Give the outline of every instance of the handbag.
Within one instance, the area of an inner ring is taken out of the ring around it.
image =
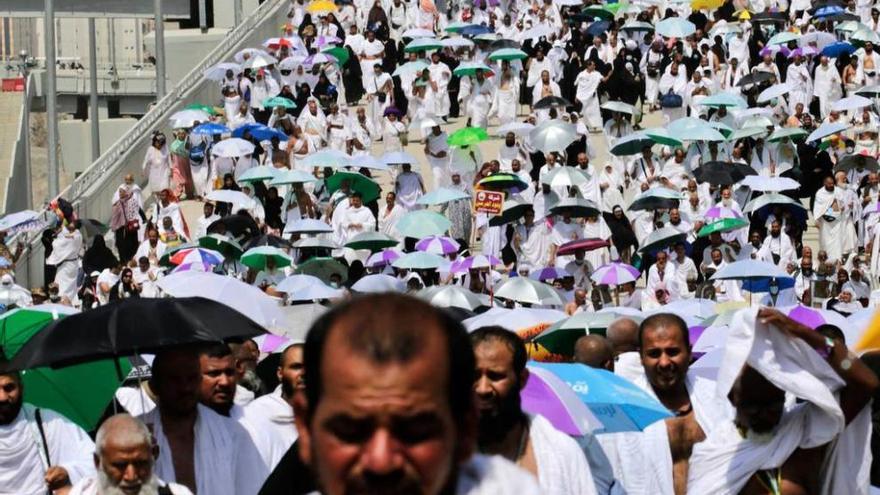
[[[374,77],[374,85],[376,89],[376,95],[378,100],[380,104],[384,104],[386,102],[387,98],[388,95],[384,92],[380,90],[379,89],[376,81]]]
[[[671,89],[667,94],[663,95],[660,100],[661,107],[666,108],[680,108],[683,104],[683,100],[681,96],[673,93]]]

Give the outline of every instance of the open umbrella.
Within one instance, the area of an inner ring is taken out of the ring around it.
[[[232,136],[237,138],[241,138],[248,134],[258,141],[270,141],[272,138],[276,138],[280,141],[288,141],[288,135],[277,129],[258,123],[248,123],[237,128],[233,131]]]
[[[873,104],[870,99],[860,95],[852,95],[838,100],[833,103],[831,107],[831,110],[842,112],[860,109],[865,107],[869,107]]]
[[[275,178],[281,171],[275,167],[265,166],[256,166],[258,167],[253,167],[247,170],[236,179],[239,182],[252,183],[261,182]]]
[[[514,196],[504,201],[501,215],[491,217],[489,221],[490,226],[499,226],[516,221],[523,217],[526,211],[532,209],[532,205],[518,196]]]
[[[322,168],[326,167],[339,168],[347,167],[353,165],[353,157],[344,152],[328,148],[311,154],[297,164],[306,167],[315,167]]]
[[[731,185],[741,181],[745,178],[742,170],[736,167],[731,163],[715,161],[705,163],[693,170],[693,174],[696,180],[701,183],[706,182],[714,186],[725,185]],[[753,173],[748,175],[758,175],[752,170]]]
[[[556,96],[548,96],[538,100],[533,104],[533,108],[537,110],[540,109],[548,109],[557,107],[562,108],[572,106],[571,102],[564,98]]]
[[[312,258],[296,267],[295,273],[312,275],[320,279],[326,283],[330,283],[332,275],[338,275],[343,283],[347,278],[348,270],[345,265],[333,258],[327,257]]]
[[[757,70],[744,76],[737,82],[736,87],[742,87],[759,84],[773,79],[776,77],[772,74],[764,71]]]
[[[559,356],[569,357],[573,356],[575,342],[581,337],[593,333],[604,335],[607,327],[619,316],[612,312],[606,313],[582,312],[555,323],[534,337],[533,341],[540,345],[549,352]]]
[[[336,60],[338,65],[342,66],[346,64],[350,57],[348,50],[346,48],[339,46],[328,46],[321,49],[321,53],[332,57]]]
[[[351,189],[361,194],[364,203],[368,203],[379,198],[380,194],[380,186],[373,180],[357,172],[350,172],[338,171],[324,181],[330,194],[338,190],[342,187],[342,183],[346,181],[349,183]]]
[[[453,74],[460,77],[471,76],[475,76],[478,72],[489,73],[493,73],[492,69],[484,64],[480,63],[468,62],[463,62],[457,67],[453,70]]]
[[[529,380],[520,392],[520,398],[523,410],[533,414],[538,414],[545,418],[558,430],[572,436],[582,436],[602,427],[601,423],[578,397],[571,388],[552,372],[543,368],[530,366]]]
[[[788,31],[784,31],[774,35],[767,41],[767,45],[785,45],[792,41],[796,41],[799,40],[800,36],[799,34]]]
[[[327,233],[333,232],[332,226],[320,220],[314,219],[301,219],[288,224],[285,227],[284,233],[314,234]]]
[[[436,36],[432,30],[421,28],[411,28],[404,31],[400,37],[412,39],[419,38],[432,38]]]
[[[793,199],[788,196],[776,193],[766,193],[750,201],[746,205],[742,212],[747,213],[756,213],[765,208],[771,208],[775,206],[781,206],[787,209],[799,209],[804,212],[806,212],[806,208],[799,202]]]
[[[828,45],[821,49],[821,54],[830,58],[837,58],[845,54],[848,55],[853,53],[858,49],[850,43],[843,41],[835,42]]]
[[[544,282],[571,277],[571,274],[563,269],[551,266],[542,268],[529,272],[529,278],[540,282]]]
[[[23,370],[44,366],[61,367],[98,360],[144,353],[153,353],[161,349],[199,342],[221,342],[234,338],[250,338],[266,332],[262,327],[241,313],[219,302],[200,297],[187,298],[150,298],[128,299],[60,319],[33,335],[20,349],[4,369],[11,370]],[[192,274],[225,278],[221,276],[196,272],[188,272],[180,275],[170,275],[162,280]]]
[[[620,262],[612,262],[596,269],[590,276],[591,280],[601,285],[617,286],[638,280],[641,276],[641,272],[636,268],[630,265]]]
[[[807,142],[811,142],[836,134],[841,132],[849,128],[849,124],[838,122],[836,123],[823,123],[808,136],[806,140]]]
[[[498,136],[505,136],[509,133],[512,133],[518,136],[526,136],[536,127],[532,124],[524,122],[509,122],[498,127],[494,133]]]
[[[201,247],[219,252],[225,257],[233,258],[237,259],[243,252],[242,246],[234,240],[224,235],[218,234],[209,234],[198,239],[198,245]]]
[[[292,247],[291,242],[281,237],[271,234],[265,234],[255,237],[249,240],[245,245],[245,249],[249,249],[262,246],[268,246],[283,249],[288,249]]]
[[[590,179],[586,174],[576,167],[562,166],[557,166],[548,173],[541,179],[541,183],[550,185],[553,188],[570,187],[579,186],[587,183]]]
[[[220,63],[207,69],[204,73],[205,78],[214,81],[221,81],[225,80],[227,71],[232,71],[234,76],[241,74],[242,70],[241,66],[236,63]]]
[[[291,100],[287,98],[279,96],[275,96],[267,99],[263,101],[263,106],[269,108],[279,107],[283,107],[288,109],[292,109],[296,108],[296,104]]]
[[[246,316],[258,324],[268,328],[279,326],[284,323],[284,317],[277,302],[258,288],[227,276],[195,271],[170,274],[160,279],[157,284],[164,293],[175,298],[206,298],[235,310]]]
[[[372,252],[382,251],[383,249],[393,247],[398,245],[399,241],[390,237],[386,234],[379,232],[371,231],[360,233],[349,239],[345,246],[351,249],[360,250],[369,250]]]
[[[529,133],[530,142],[535,149],[542,151],[546,153],[553,152],[564,152],[567,147],[578,138],[576,127],[575,125],[556,120],[548,120],[538,125]]]
[[[696,32],[696,26],[692,23],[680,17],[671,17],[661,21],[656,24],[655,31],[656,33],[668,38],[685,38]]]
[[[171,127],[175,129],[191,128],[201,123],[209,122],[211,118],[210,114],[202,110],[201,110],[186,109],[175,113],[170,117]]]
[[[511,173],[496,173],[478,181],[478,189],[506,192],[511,191],[516,192],[520,192],[528,189],[529,185],[525,182],[518,175]]]
[[[558,214],[567,213],[576,218],[584,218],[597,216],[601,213],[599,207],[591,201],[581,198],[564,198],[553,205],[550,209],[551,213]]]
[[[405,254],[391,263],[393,267],[403,269],[417,270],[426,269],[436,269],[444,266],[447,262],[443,257],[429,253],[420,251],[416,251]]]
[[[329,286],[325,282],[318,278],[311,275],[297,274],[284,278],[275,288],[277,291],[285,293],[288,301],[313,301],[317,300],[338,298],[343,295],[343,291]]]
[[[281,268],[289,266],[293,264],[293,259],[282,250],[276,247],[266,245],[252,248],[245,252],[240,258],[240,262],[244,265],[255,270],[266,270],[271,260],[275,268]]]
[[[681,193],[664,187],[655,187],[648,190],[638,195],[629,206],[628,210],[632,211],[649,210],[653,210],[663,208],[672,208],[677,206],[682,198]]]
[[[478,127],[464,127],[452,133],[447,139],[447,144],[451,146],[462,147],[473,145],[488,139],[489,137],[485,129]]]
[[[742,280],[755,279],[776,278],[780,279],[791,278],[789,274],[775,265],[767,262],[754,260],[743,260],[733,262],[719,270],[710,278],[713,280],[720,280],[731,279]]]
[[[422,60],[417,60],[405,63],[396,68],[392,75],[395,76],[402,76],[410,74],[421,73],[424,69],[428,68],[428,64]]]
[[[350,287],[354,292],[365,293],[403,292],[405,288],[403,281],[387,274],[375,274],[365,276],[361,278]]]
[[[428,236],[417,242],[415,246],[417,250],[439,255],[445,255],[458,252],[460,245],[456,240],[450,237],[440,236]]]
[[[671,417],[671,413],[662,403],[628,380],[606,370],[593,368],[577,363],[542,363],[532,362],[529,369],[543,368],[553,373],[560,378],[576,393],[579,398],[592,412],[602,425],[601,433],[612,433],[632,431],[643,431],[653,423]]]
[[[342,247],[331,239],[316,237],[314,238],[307,238],[301,239],[293,243],[291,247],[298,249],[332,250]]]
[[[547,326],[566,317],[565,313],[558,310],[539,308],[521,308],[509,309],[497,307],[492,307],[487,311],[462,322],[469,332],[481,327],[497,325],[512,331],[517,331],[528,327]]]
[[[419,239],[433,235],[444,235],[451,226],[451,221],[441,214],[427,210],[417,210],[404,214],[398,221],[395,227],[398,232],[405,236]]]
[[[306,10],[308,13],[321,15],[331,13],[337,12],[338,8],[335,3],[331,0],[314,0],[306,6]]]
[[[57,369],[42,367],[21,371],[25,401],[38,407],[47,408],[60,413],[87,431],[94,430],[122,380],[132,369],[127,359],[112,360],[108,359]],[[71,307],[48,304],[11,310],[0,316],[0,347],[5,358],[10,359],[15,357],[19,351],[32,337],[55,321],[79,312]]]
[[[785,177],[775,177],[769,178],[755,175],[746,177],[741,183],[744,186],[748,187],[754,191],[767,192],[776,192],[797,189],[802,185],[793,179]]]
[[[313,182],[319,180],[312,174],[299,170],[284,170],[277,173],[277,175],[270,181],[269,185],[274,186]]]
[[[645,129],[644,134],[655,142],[655,143],[667,146],[674,147],[682,146],[683,142],[677,138],[671,136],[667,129],[660,127]]]
[[[610,150],[610,153],[616,156],[628,156],[640,154],[645,147],[651,148],[656,142],[651,137],[644,133],[640,132],[636,132],[623,137],[617,140],[614,145]]]
[[[480,254],[469,256],[452,263],[451,271],[454,273],[464,273],[474,269],[488,269],[497,266],[503,265],[503,262],[499,259],[493,256]]]
[[[233,132],[229,128],[224,125],[212,122],[208,122],[197,126],[191,131],[191,134],[196,135],[202,135],[207,136],[220,135]]]
[[[862,169],[870,171],[876,171],[880,170],[880,165],[878,165],[878,160],[872,156],[858,153],[845,156],[838,162],[834,169],[835,172],[840,171],[848,172],[853,169]]]
[[[723,233],[741,229],[749,226],[750,224],[747,220],[740,218],[721,218],[723,219],[708,223],[702,227],[698,233],[697,237],[706,237],[714,233]]]
[[[760,103],[766,102],[776,98],[778,98],[790,92],[795,87],[790,83],[780,83],[771,86],[764,90],[758,95],[757,100]]]
[[[528,58],[526,52],[516,48],[502,48],[492,52],[488,57],[490,61],[515,60],[522,60]]]
[[[418,163],[418,159],[411,154],[404,151],[398,151],[394,152],[385,152],[380,159],[384,164],[389,165],[416,164]]]
[[[600,108],[613,112],[624,113],[624,114],[633,115],[636,113],[636,109],[633,105],[620,101],[608,101],[600,106]]]
[[[245,61],[242,66],[245,69],[252,69],[255,71],[262,68],[277,64],[278,60],[272,56],[260,53],[253,56]]]
[[[39,213],[32,210],[25,210],[13,213],[7,215],[0,220],[0,231],[5,231],[7,235],[22,231],[35,230],[42,228],[42,224],[39,220]]]
[[[499,298],[507,299],[523,303],[541,305],[558,305],[560,306],[564,304],[558,293],[550,286],[528,278],[522,277],[514,277],[501,282],[494,288],[494,295]]]
[[[588,238],[586,239],[578,239],[564,243],[558,248],[557,253],[558,256],[572,255],[579,251],[590,251],[611,246],[610,245],[609,241],[597,238]]]
[[[218,252],[209,249],[201,248],[190,248],[177,251],[169,258],[170,264],[179,265],[191,263],[201,263],[216,266],[222,264],[224,260],[223,255]]]
[[[720,132],[714,128],[706,121],[692,117],[684,117],[671,122],[667,127],[670,136],[681,141],[724,141],[725,137]]]
[[[766,140],[769,142],[778,142],[784,139],[789,139],[793,140],[805,138],[808,134],[805,130],[798,128],[779,128],[774,130]]]
[[[642,253],[650,253],[659,251],[671,247],[680,242],[685,242],[687,235],[670,226],[668,226],[656,230],[647,236],[643,244],[638,251]]]
[[[402,256],[402,252],[394,248],[390,249],[387,249],[377,253],[372,254],[365,263],[365,267],[372,268],[380,268],[390,264],[394,261]]]
[[[236,158],[253,154],[255,147],[251,142],[238,138],[229,138],[231,139],[226,139],[214,145],[211,150],[211,154],[219,157]]]
[[[424,289],[418,292],[417,296],[429,302],[432,306],[444,308],[455,307],[473,311],[482,306],[488,306],[488,301],[463,287],[455,285],[446,285],[444,286],[432,286]]]
[[[416,202],[417,204],[426,205],[439,205],[454,201],[471,198],[469,194],[461,190],[451,188],[441,187],[430,191],[419,198]]]
[[[748,104],[742,96],[729,92],[720,92],[702,99],[699,103],[700,105],[715,108],[725,107],[730,108],[747,108]]]

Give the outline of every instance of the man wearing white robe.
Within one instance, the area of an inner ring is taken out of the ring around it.
[[[58,286],[60,296],[72,302],[77,301],[77,279],[80,268],[80,261],[83,254],[83,240],[82,235],[78,228],[78,222],[72,221],[64,225],[59,231],[52,243],[52,252],[46,259],[46,264],[56,266],[56,272],[54,281]]]
[[[521,144],[517,141],[515,133],[509,131],[505,136],[505,142],[499,146],[499,151],[498,160],[500,164],[500,171],[509,172],[512,170],[512,164],[513,160],[517,160],[521,163],[531,163],[527,154],[524,150]]]
[[[833,65],[829,65],[829,61],[827,56],[822,55],[820,58],[820,64],[815,70],[813,95],[819,99],[820,109],[820,117],[824,119],[828,114],[830,110],[830,105],[841,97],[841,80],[839,70]]]
[[[794,63],[788,66],[786,73],[786,83],[792,86],[788,96],[789,102],[789,113],[793,114],[796,105],[800,103],[807,107],[812,99],[813,95],[812,80],[808,68],[803,62],[803,57],[797,54],[794,58]]]
[[[439,125],[435,125],[425,139],[424,153],[433,173],[434,180],[433,185],[435,189],[449,184],[449,177],[450,149],[447,143],[448,136]]]
[[[160,260],[164,254],[167,248],[166,244],[160,240],[158,230],[154,229],[149,229],[146,234],[146,238],[139,246],[134,258],[139,259],[144,256],[149,260],[151,265],[157,266]]]
[[[247,431],[233,419],[225,417],[198,403],[200,372],[198,357],[193,351],[180,349],[158,354],[153,363],[151,385],[157,397],[157,407],[140,418],[151,430],[159,449],[154,471],[159,478],[186,486],[196,493],[249,495],[257,493],[268,474],[268,470]]]
[[[536,215],[534,210],[527,210],[524,215],[523,223],[515,227],[513,243],[519,267],[527,266],[532,269],[539,269],[547,265],[549,257],[552,234],[552,229],[543,218],[535,222]]]
[[[600,113],[599,100],[597,91],[599,85],[602,81],[602,75],[595,70],[595,61],[589,60],[586,64],[586,68],[575,78],[576,96],[577,101],[581,103],[581,113],[587,126],[591,132],[597,132],[602,126],[602,122]]]
[[[386,234],[395,239],[402,239],[395,228],[398,220],[407,213],[407,210],[396,202],[396,195],[393,191],[389,191],[386,195],[386,205],[382,207],[378,213],[378,220],[379,232]]]
[[[795,263],[796,259],[796,254],[791,240],[788,235],[782,232],[781,225],[778,220],[774,220],[771,225],[770,234],[764,240],[758,254],[758,259],[773,260],[779,260],[774,262],[780,269],[785,270],[789,263]]]
[[[661,286],[670,293],[670,300],[678,299],[680,292],[678,285],[678,280],[677,271],[674,266],[668,265],[668,253],[661,251],[656,254],[656,262],[649,268],[646,286],[646,290],[649,294],[653,294]]]
[[[363,206],[361,193],[355,192],[349,198],[349,205],[342,213],[341,224],[343,236],[341,240],[343,244],[355,236],[361,233],[375,231],[376,227],[376,220],[371,210]]]
[[[22,495],[44,495],[71,483],[76,483],[82,479],[94,476],[95,471],[92,456],[95,446],[85,431],[68,419],[53,411],[23,403],[23,389],[20,375],[14,373],[0,375],[0,396],[3,406],[0,410],[0,493]],[[42,424],[42,434],[38,424]]]
[[[416,202],[426,191],[423,179],[419,173],[412,171],[412,165],[407,163],[402,165],[402,171],[397,177],[395,183],[395,192],[397,196],[397,202],[407,210],[411,211],[421,207]]]
[[[197,229],[195,238],[198,239],[207,235],[207,228],[216,221],[221,219],[221,217],[215,213],[214,203],[206,202],[203,207],[203,215],[197,219]]]
[[[360,51],[356,52],[361,66],[363,88],[368,93],[374,92],[374,81],[375,77],[374,66],[381,63],[384,53],[384,45],[380,40],[376,39],[374,31],[370,30],[366,32],[366,38],[359,44]]]
[[[304,136],[309,141],[309,150],[318,150],[322,148],[327,136],[327,121],[323,111],[318,105],[318,100],[312,97],[308,99],[307,107],[300,114],[296,122],[297,126],[301,128]]]
[[[448,86],[452,76],[452,72],[446,64],[440,60],[439,51],[434,51],[431,56],[431,63],[428,67],[434,96],[433,106],[432,104],[430,113],[444,120],[448,115],[450,110],[450,99]]]
[[[835,186],[833,177],[828,176],[824,180],[823,187],[816,192],[814,204],[812,213],[819,231],[819,238],[820,250],[826,251],[829,261],[841,260],[844,253],[842,242],[846,234],[846,190]]]
[[[488,127],[488,117],[492,102],[494,98],[494,85],[485,76],[483,70],[477,70],[472,83],[471,91],[467,106],[467,113],[470,127],[480,127],[484,129]]]

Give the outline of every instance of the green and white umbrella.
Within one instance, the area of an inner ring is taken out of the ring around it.
[[[419,198],[416,202],[418,204],[430,206],[444,204],[453,201],[471,198],[469,194],[461,190],[452,188],[440,187],[429,192]]]
[[[667,146],[675,147],[679,147],[683,145],[683,141],[677,138],[672,136],[668,130],[662,127],[658,127],[656,128],[650,128],[643,131],[644,135],[652,139],[655,143]]]
[[[800,209],[806,211],[806,208],[799,202],[785,195],[777,193],[766,193],[748,202],[742,211],[745,213],[751,213],[769,205],[780,205],[792,208]]]
[[[298,161],[301,166],[325,168],[323,167],[341,168],[353,165],[353,158],[344,152],[332,149],[325,149],[312,154],[301,160]]]
[[[724,218],[707,224],[702,227],[698,233],[697,237],[705,237],[717,232],[718,233],[723,233],[741,229],[749,226],[751,224],[746,220],[741,218],[737,218]]]
[[[238,177],[237,182],[253,183],[260,182],[273,179],[282,171],[274,167],[266,166],[256,166],[258,167],[253,167],[247,170]]]
[[[369,250],[372,252],[377,252],[387,248],[393,247],[398,245],[399,241],[383,233],[372,231],[358,234],[345,243],[345,247],[357,250]]]
[[[760,127],[744,127],[744,128],[735,130],[728,136],[727,141],[734,141],[745,138],[767,135],[767,131],[766,128]]]
[[[270,260],[271,260],[276,268],[281,268],[289,266],[293,264],[293,259],[281,249],[271,246],[258,246],[248,250],[241,256],[240,261],[243,265],[256,270],[265,270]]]
[[[768,142],[778,142],[786,139],[795,140],[807,138],[808,133],[801,128],[776,128],[767,139]]]
[[[683,117],[669,123],[667,127],[669,136],[680,141],[724,141],[725,137],[720,131],[715,128],[708,122],[692,117]]]
[[[482,63],[464,62],[454,69],[453,74],[460,77],[467,76],[475,76],[478,71],[487,72],[494,72],[491,68]]]
[[[601,108],[613,112],[623,113],[625,114],[632,115],[636,114],[636,109],[633,105],[620,101],[609,101],[601,105]]]
[[[611,148],[610,153],[616,156],[626,156],[637,155],[642,153],[644,147],[651,147],[657,142],[644,132],[637,132],[623,137],[617,140],[613,147]]]
[[[699,103],[699,105],[715,108],[725,107],[728,108],[748,108],[748,104],[742,96],[729,92],[720,92],[702,99]]]
[[[528,58],[528,55],[524,51],[514,48],[501,48],[491,53],[488,57],[490,61],[510,60],[520,60]]]
[[[300,170],[284,170],[275,176],[270,182],[270,186],[286,185],[300,183],[314,182],[318,180],[314,175]]]
[[[340,248],[341,247],[332,240],[323,238],[314,237],[312,238],[307,238],[301,239],[293,243],[292,247],[299,249],[311,248],[316,249],[327,249],[331,250]]]
[[[423,51],[438,50],[443,47],[442,43],[438,40],[434,38],[418,38],[415,39],[405,46],[404,50],[406,53],[410,53]]]
[[[608,326],[622,315],[612,312],[582,312],[555,323],[532,339],[535,342],[541,345],[551,352],[565,356],[573,356],[575,343],[580,337],[590,334],[605,335]]]
[[[406,254],[395,260],[392,264],[393,267],[401,269],[417,270],[424,269],[436,269],[448,263],[443,257],[434,254],[418,251],[414,251]]]
[[[329,284],[332,275],[338,275],[343,283],[347,280],[348,269],[341,262],[333,258],[327,257],[318,257],[312,258],[301,264],[296,268],[295,273],[300,274],[312,275],[320,279],[324,282]]]
[[[415,61],[411,61],[401,65],[393,72],[392,76],[402,76],[415,73],[420,73],[429,66],[425,61],[421,60],[417,60]]]
[[[198,245],[203,248],[213,250],[221,253],[224,257],[237,259],[244,251],[241,245],[233,239],[227,236],[219,234],[210,234],[198,239]]]
[[[416,210],[405,214],[398,221],[396,225],[396,230],[404,236],[419,239],[433,235],[442,235],[446,233],[452,225],[451,221],[441,214],[427,210]]]
[[[296,104],[291,100],[284,97],[276,96],[267,99],[263,101],[263,106],[269,108],[279,107],[283,107],[288,109],[292,109],[296,108]]]
[[[801,35],[788,31],[784,31],[774,35],[768,40],[767,45],[783,45],[788,43],[792,41],[796,41],[800,39]]]

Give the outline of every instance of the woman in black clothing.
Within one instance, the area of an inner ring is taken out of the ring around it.
[[[129,268],[122,269],[122,271],[118,282],[112,287],[110,294],[110,301],[117,301],[132,298],[139,298],[140,288],[133,280],[133,271]]]
[[[635,248],[639,245],[631,224],[625,215],[623,210],[620,205],[615,205],[611,213],[603,212],[603,217],[612,234],[611,238],[613,243],[619,254],[621,260],[626,263],[629,263],[631,259],[631,248]]]
[[[117,266],[119,262],[111,250],[106,246],[104,238],[99,235],[94,237],[92,245],[85,253],[82,262],[83,270],[87,275],[95,271],[99,272]]]

